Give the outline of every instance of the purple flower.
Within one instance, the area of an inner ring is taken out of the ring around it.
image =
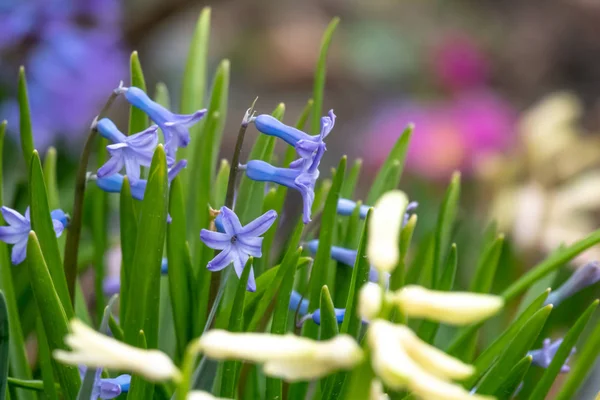
[[[111,157],[97,172],[98,177],[101,178],[118,173],[124,166],[127,174],[133,185],[140,179],[140,166],[149,167],[151,163],[153,154],[158,144],[158,126],[154,125],[139,133],[129,136],[125,136],[115,125],[111,120],[104,118],[97,123],[97,128],[101,135],[112,142],[113,144],[106,146]]]
[[[297,322],[296,326],[301,327],[306,321],[311,320],[316,324],[320,326],[321,320],[320,309],[316,309],[313,313],[308,313],[308,309],[309,301],[297,292],[293,290],[290,296],[289,310],[295,312],[297,310],[299,315],[302,315],[302,318]],[[342,308],[334,308],[335,315],[337,323],[342,323],[345,316],[346,309]]]
[[[106,192],[116,193],[120,193],[123,185],[124,176],[118,173],[105,177],[100,177],[92,175],[89,179],[96,179],[96,185]],[[138,200],[142,200],[143,199],[147,184],[147,180],[141,179],[134,183],[132,181],[131,186],[132,197]],[[187,166],[187,160],[181,160],[168,170],[168,180],[170,184],[181,170]]]
[[[233,262],[236,273],[240,277],[250,256],[255,257],[262,257],[262,252],[261,248],[263,238],[259,236],[264,234],[271,226],[277,218],[277,214],[273,209],[260,216],[246,225],[242,226],[236,214],[231,210],[225,206],[221,208],[222,222],[225,232],[223,233],[202,229],[200,236],[201,240],[209,247],[216,250],[222,251],[208,263],[207,268],[211,271],[219,271],[226,267]],[[256,285],[253,270],[251,270],[248,280],[247,289],[252,292],[256,290]]]
[[[350,267],[354,267],[358,251],[335,246],[331,246],[331,258],[334,260]],[[379,273],[375,267],[371,266],[369,273],[369,281],[377,283],[379,278]],[[319,242],[318,240],[313,240],[308,242],[308,249],[313,255],[316,254],[318,248]],[[389,279],[389,274],[386,273],[386,283]]]
[[[351,200],[340,198],[338,201],[337,210],[337,214],[344,216],[350,216],[356,207],[357,203]],[[408,204],[404,218],[403,223],[403,227],[407,223],[410,216],[410,212],[414,211],[418,207],[418,203],[413,201]],[[359,215],[361,219],[366,218],[367,213],[370,207],[371,206],[365,205],[360,205]]]
[[[11,260],[14,265],[20,264],[26,257],[26,253],[29,234],[31,229],[30,212],[29,207],[27,208],[24,216],[12,209],[2,206],[0,210],[4,219],[10,226],[0,226],[0,240],[8,244],[13,244],[11,255]],[[55,210],[51,212],[51,216],[57,238],[61,235],[68,223],[67,215],[61,210]]]
[[[552,291],[546,299],[545,304],[551,304],[557,306],[566,299],[583,289],[592,285],[600,281],[600,263],[593,261],[579,268],[570,276],[568,280],[557,289]]]
[[[534,350],[528,352],[528,355],[532,356],[532,362],[533,364],[543,368],[548,368],[560,346],[563,340],[562,338],[552,342],[550,338],[546,338],[543,342],[543,348]],[[567,364],[571,356],[575,353],[576,349],[572,348],[569,356],[566,360],[560,371],[563,373],[569,372],[570,368]]]
[[[296,148],[298,155],[310,163],[314,162],[315,152],[318,157],[317,164],[326,149],[324,139],[329,135],[335,124],[336,117],[333,110],[329,110],[328,116],[322,117],[320,134],[312,136],[293,127],[284,124],[272,116],[264,114],[257,117],[253,120],[257,129],[262,133],[280,138]]]
[[[118,93],[123,93],[129,103],[145,112],[161,129],[165,137],[165,143],[168,155],[175,159],[177,148],[182,147],[187,147],[190,141],[189,128],[200,120],[206,113],[206,109],[199,110],[192,114],[187,115],[181,114],[175,114],[159,104],[150,99],[144,91],[136,87],[121,87],[114,90]]]
[[[92,391],[91,398],[92,400],[101,399],[113,399],[117,397],[122,393],[128,392],[131,381],[131,375],[125,374],[119,376],[115,378],[101,378],[102,370],[103,369],[99,368],[96,371],[94,385]],[[86,366],[80,366],[79,371],[81,379],[83,379],[87,370]]]

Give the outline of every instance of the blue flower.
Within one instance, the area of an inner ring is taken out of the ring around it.
[[[583,289],[592,285],[600,281],[600,263],[593,261],[579,268],[570,276],[568,280],[557,289],[552,291],[547,298],[544,305],[551,304],[557,306],[566,299]]]
[[[105,177],[100,177],[92,175],[89,179],[95,179],[98,187],[107,192],[114,193],[120,193],[122,188],[124,176],[118,173]],[[132,197],[138,200],[142,200],[143,199],[147,184],[147,180],[141,179],[134,183],[130,182],[131,186]],[[168,180],[170,184],[181,170],[187,166],[187,160],[181,160],[168,170]]]
[[[251,179],[258,181],[267,181],[272,182],[298,190],[301,194],[303,199],[303,220],[305,224],[310,222],[311,211],[315,196],[314,191],[316,181],[319,175],[318,164],[320,157],[318,157],[318,161],[314,161],[307,169],[305,160],[299,159],[290,164],[290,168],[279,168],[260,160],[250,160],[247,165],[240,167],[246,170],[246,175]]]
[[[320,326],[321,320],[320,309],[316,309],[313,313],[308,313],[308,309],[309,301],[297,292],[298,291],[293,290],[290,296],[289,310],[294,312],[298,311],[298,314],[303,316],[297,323],[296,326],[301,327],[306,321],[311,320],[316,324]],[[337,323],[342,323],[345,316],[346,309],[342,308],[334,308],[334,311]],[[364,320],[363,323],[367,323]]]
[[[337,214],[344,216],[350,216],[356,207],[357,203],[351,200],[340,198],[338,201],[337,210]],[[413,201],[408,204],[404,218],[403,223],[403,227],[407,222],[410,217],[410,213],[414,211],[418,207],[418,203]],[[360,206],[359,214],[361,219],[366,218],[367,213],[370,207],[371,206],[365,205]]]
[[[120,293],[121,286],[120,277],[119,275],[109,275],[104,278],[103,283],[103,292],[106,297],[110,297],[116,294]],[[168,263],[167,258],[163,258],[161,264],[161,275],[165,276],[168,275]]]
[[[250,256],[257,257],[262,257],[262,252],[261,248],[263,238],[259,236],[263,234],[271,227],[277,217],[277,213],[273,210],[268,211],[246,225],[242,226],[236,214],[231,210],[225,206],[221,208],[222,222],[225,233],[202,229],[200,236],[201,240],[209,247],[216,250],[222,251],[210,261],[207,266],[208,270],[213,271],[219,271],[226,267],[233,262],[236,273],[240,277]],[[251,270],[249,275],[247,288],[250,291],[256,291],[256,285],[253,270]]]
[[[92,391],[91,398],[92,400],[101,399],[113,399],[117,397],[121,394],[129,391],[131,380],[131,375],[125,374],[119,376],[115,378],[101,378],[102,370],[103,369],[99,368],[96,371],[94,385]],[[79,371],[81,379],[83,380],[87,369],[85,366],[80,366]]]
[[[27,208],[24,216],[12,209],[2,206],[0,210],[4,219],[10,226],[0,226],[0,240],[8,244],[13,244],[11,255],[11,260],[14,265],[20,264],[26,257],[27,244],[29,235],[31,229],[30,212],[29,207]],[[68,224],[68,219],[65,213],[61,210],[55,210],[51,212],[51,216],[56,236],[59,237]]]
[[[331,257],[332,259],[350,267],[354,267],[358,251],[335,246],[331,246]],[[379,273],[377,269],[372,266],[371,265],[369,273],[369,281],[377,283],[378,281]],[[318,240],[313,240],[308,242],[308,249],[313,255],[316,254],[318,248],[319,242]],[[386,282],[390,281],[389,280],[389,274],[386,273]]]
[[[158,144],[158,126],[154,125],[143,131],[133,135],[127,136],[120,132],[111,120],[105,118],[97,122],[97,129],[103,137],[114,143],[106,147],[111,157],[97,172],[98,177],[102,178],[120,172],[123,167],[125,167],[127,176],[131,179],[132,184],[137,182],[140,178],[140,166],[149,167],[151,163],[154,152]],[[172,164],[173,158],[167,161]]]
[[[277,137],[294,146],[299,156],[303,159],[312,162],[315,153],[320,154],[319,161],[322,154],[326,149],[324,139],[329,135],[335,124],[336,117],[333,110],[329,110],[328,116],[322,117],[320,134],[312,136],[293,127],[285,125],[277,119],[270,115],[263,114],[256,117],[253,121],[256,127],[261,133]]]
[[[543,368],[548,368],[560,346],[563,340],[562,338],[552,342],[550,338],[546,338],[543,342],[543,348],[534,350],[528,352],[528,355],[532,356],[532,364],[536,365]],[[567,364],[571,356],[575,353],[576,349],[572,348],[569,356],[566,360],[560,371],[563,373],[569,372],[570,368]]]
[[[180,147],[187,147],[190,141],[189,128],[200,120],[206,113],[206,109],[199,110],[190,115],[179,114],[175,114],[159,104],[151,100],[144,91],[136,87],[120,87],[114,91],[124,94],[129,103],[145,112],[161,129],[165,137],[165,145],[169,156],[175,159],[177,149]]]

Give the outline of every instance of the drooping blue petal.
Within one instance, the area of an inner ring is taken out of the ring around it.
[[[301,171],[295,169],[285,168],[277,168],[266,162],[259,160],[250,160],[245,167],[246,174],[250,179],[258,181],[268,181],[292,188],[296,188],[295,180],[300,175]]]
[[[240,229],[239,234],[241,235],[254,237],[263,235],[266,231],[270,228],[277,218],[277,212],[274,210],[270,210],[265,213],[249,223]]]
[[[262,251],[261,246],[262,248],[263,237],[247,237],[243,235],[239,235],[237,239],[236,246],[244,253],[254,257],[258,258],[262,257]]]
[[[226,233],[230,238],[235,235],[241,234],[242,227],[238,217],[232,210],[225,206],[221,208],[222,222],[224,228]]]
[[[271,115],[266,114],[262,114],[253,119],[253,121],[258,131],[264,134],[277,137],[283,140],[290,145],[295,146],[298,141],[303,140],[310,140],[311,136],[291,126],[286,125]]]
[[[26,224],[29,225],[29,220],[15,210],[8,207],[2,206],[0,210],[4,219],[9,225],[18,227]]]
[[[111,120],[107,118],[104,118],[97,122],[97,129],[101,136],[107,139],[112,143],[118,143],[125,142],[127,136],[122,133]]]
[[[300,315],[305,315],[308,311],[309,301],[296,291],[292,290],[290,298],[289,309],[295,312],[297,310]]]
[[[209,247],[216,250],[223,250],[231,245],[231,236],[225,233],[216,232],[205,229],[202,229],[200,233],[200,237],[203,242]]]
[[[565,300],[572,296],[576,293],[585,288],[595,284],[600,281],[600,263],[596,261],[592,261],[579,268],[570,276],[568,280],[557,289],[552,291],[546,299],[545,304],[552,304],[556,307]]]
[[[14,244],[11,253],[11,261],[13,265],[17,265],[24,261],[26,257],[26,253],[28,240],[28,236],[22,240]]]
[[[100,167],[97,172],[97,176],[100,178],[106,177],[120,172],[124,165],[124,161],[121,152],[111,152],[111,158],[107,162]]]
[[[181,170],[187,167],[187,160],[180,160],[168,170],[168,179],[169,183],[171,183]]]
[[[548,368],[560,346],[563,340],[562,338],[557,340],[553,342],[550,338],[546,338],[543,342],[543,348],[534,350],[528,352],[528,355],[532,357],[532,364],[536,365],[543,368]],[[561,368],[561,372],[565,373],[570,371],[570,367],[567,365],[571,356],[575,353],[576,349],[572,348],[569,356]]]
[[[103,292],[105,296],[110,297],[120,292],[120,287],[121,285],[119,276],[110,275],[106,277],[105,277],[103,281]]]
[[[227,248],[223,250],[212,259],[207,265],[207,269],[212,272],[221,270],[228,266],[232,261],[231,251],[231,247],[227,247]]]
[[[337,210],[337,214],[344,216],[350,216],[356,207],[357,203],[351,200],[340,198],[338,201]],[[361,205],[359,211],[360,218],[363,219],[365,218],[370,207],[366,205]]]
[[[168,275],[168,262],[167,258],[163,258],[161,264],[161,274],[164,275]]]
[[[60,221],[56,220],[53,219],[52,221],[54,230],[57,237],[60,237],[65,227],[64,226]]]
[[[0,240],[8,244],[14,244],[21,241],[28,236],[30,230],[29,228],[23,229],[19,229],[15,227],[11,226],[0,226]]]
[[[62,224],[64,228],[67,228],[69,224],[69,218],[65,212],[60,209],[56,209],[56,210],[51,211],[51,218],[58,221]]]

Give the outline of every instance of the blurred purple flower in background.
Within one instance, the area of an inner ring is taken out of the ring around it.
[[[8,97],[0,102],[0,118],[7,119],[11,130],[18,133],[19,112],[16,99],[17,67],[24,64],[27,73],[29,97],[33,121],[34,138],[38,149],[43,149],[61,137],[69,144],[73,138],[83,135],[87,126],[110,94],[111,89],[127,75],[127,58],[121,42],[120,20],[121,16],[119,2],[115,0],[7,0],[0,5],[0,85],[7,90]]]
[[[441,85],[449,92],[448,97],[430,101],[406,100],[393,103],[383,107],[373,122],[366,139],[367,158],[372,165],[380,165],[404,128],[410,123],[415,123],[415,128],[407,158],[407,169],[426,178],[445,179],[456,169],[468,175],[478,161],[490,154],[500,152],[509,148],[514,141],[514,128],[517,116],[515,110],[495,92],[485,86],[487,71],[485,59],[466,38],[451,38],[443,43],[434,55],[433,71]]]

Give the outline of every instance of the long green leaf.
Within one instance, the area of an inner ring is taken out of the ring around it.
[[[38,343],[38,356],[39,358],[38,363],[42,378],[44,387],[44,396],[49,400],[58,400],[59,398],[54,376],[53,359],[49,347],[47,338],[41,317],[39,315],[36,321],[36,331]],[[31,395],[33,394],[29,393],[27,394]]]
[[[229,163],[226,159],[222,159],[217,174],[213,188],[212,197],[211,201],[215,208],[220,208],[224,203],[226,195],[228,181],[228,177],[230,172],[230,167]]]
[[[132,377],[130,389],[126,399],[130,400],[147,400],[153,398],[154,390],[154,385],[146,380],[142,377],[134,374]],[[145,332],[142,330],[140,330],[137,335],[136,342],[136,346],[142,349],[147,349],[148,347]]]
[[[92,196],[91,203],[92,212],[91,221],[91,226],[94,248],[95,293],[96,297],[96,315],[101,316],[104,311],[105,302],[103,290],[103,285],[105,273],[105,253],[108,246],[108,193],[96,186],[89,189],[88,193]],[[96,161],[98,169],[104,164],[107,159],[107,154],[106,147],[108,144],[108,140],[103,138],[99,138],[97,147],[97,154]]]
[[[326,340],[334,337],[339,333],[339,329],[336,316],[334,307],[328,287],[324,285],[321,292],[320,309],[321,322],[320,327],[320,340]]]
[[[352,165],[350,169],[347,177],[344,182],[341,192],[341,197],[343,198],[352,199],[354,194],[355,189],[358,182],[363,162],[362,159],[356,159]]]
[[[47,190],[48,200],[49,206],[51,210],[60,208],[59,194],[58,189],[56,173],[57,153],[55,148],[51,146],[47,149],[44,161],[43,169],[45,182]]]
[[[549,365],[535,387],[535,388],[529,399],[542,399],[546,397],[550,390],[553,383],[560,372],[563,365],[570,355],[572,350],[591,317],[597,308],[600,300],[595,300],[578,319],[573,327],[567,333]]]
[[[470,292],[487,293],[491,290],[495,275],[500,259],[501,254],[504,241],[504,235],[500,233],[487,249],[484,250],[483,256],[478,264],[475,274],[471,283]]]
[[[29,166],[31,162],[30,160],[34,150],[34,142],[30,108],[29,104],[27,84],[26,79],[25,68],[21,65],[19,72],[18,95],[20,118],[20,131],[21,147],[26,165]]]
[[[500,385],[493,395],[498,400],[507,400],[512,399],[519,386],[522,382],[532,362],[532,356],[526,356],[517,363],[511,370],[507,377]]]
[[[192,325],[190,320],[191,310],[191,291],[190,284],[193,280],[193,273],[191,269],[191,261],[188,247],[186,245],[186,221],[183,194],[180,178],[176,177],[172,182],[170,192],[169,210],[172,221],[167,227],[167,256],[169,268],[168,277],[171,300],[175,329],[178,359],[183,358],[187,344],[192,338]]]
[[[511,370],[527,353],[532,347],[539,335],[552,309],[552,305],[548,305],[536,312],[529,320],[526,325],[521,328],[517,334],[506,347],[496,363],[489,370],[478,386],[477,393],[482,394],[492,394],[499,388],[501,384],[509,375]]]
[[[7,246],[4,242],[0,242],[0,289],[4,293],[7,307],[8,309],[10,337],[9,350],[9,363],[10,369],[13,375],[24,379],[32,379],[32,374],[27,359],[20,318],[20,314],[17,305],[17,300],[13,284],[12,267]],[[7,121],[0,122],[0,205],[5,204],[3,198],[4,179],[3,178],[4,152],[4,143]],[[19,393],[21,399],[26,400],[32,400],[37,398],[32,393]],[[0,214],[0,225],[5,223]]]
[[[251,256],[248,260],[240,277],[236,291],[233,304],[236,305],[231,311],[228,329],[231,332],[242,332],[244,323],[243,319],[244,315],[243,311],[247,289],[249,274],[252,268],[253,260]],[[237,382],[237,376],[241,363],[238,361],[231,360],[223,362],[220,397],[231,398],[235,397],[235,390]]]
[[[166,156],[163,148],[160,144],[155,151],[150,169],[149,177],[143,200],[139,218],[138,231],[133,261],[130,274],[129,298],[127,302],[127,319],[124,323],[125,341],[132,345],[138,344],[140,330],[143,330],[146,337],[148,348],[153,349],[158,346],[158,320],[160,291],[161,264],[166,230],[168,190]]]
[[[313,90],[313,99],[314,103],[311,121],[311,132],[317,135],[320,131],[320,122],[323,105],[324,94],[326,75],[326,66],[328,50],[334,33],[340,20],[338,17],[334,17],[329,24],[323,35],[320,48],[320,53],[315,72]]]
[[[384,163],[379,170],[368,194],[366,204],[373,205],[381,195],[385,192],[384,187],[386,184],[386,180],[389,175],[389,170],[393,168],[395,163],[399,163],[400,167],[400,172],[397,176],[401,175],[410,140],[414,126],[408,125],[404,130],[392,149]],[[397,187],[399,180],[398,180],[393,187]]]
[[[139,59],[137,51],[133,51],[130,57],[130,86],[139,88],[146,92],[147,90],[143,72]],[[129,126],[128,131],[130,135],[140,132],[148,127],[148,118],[144,111],[133,106],[130,106],[129,121]]]
[[[28,259],[27,264],[32,288],[35,300],[39,309],[42,320],[47,337],[49,347],[52,352],[58,349],[65,350],[64,337],[69,333],[67,317],[61,304],[45,260],[36,234],[32,231],[29,235],[27,250]],[[77,395],[81,382],[77,368],[70,366],[54,363],[55,371],[64,394],[68,398],[75,399]]]
[[[122,323],[128,320],[127,316],[130,285],[130,278],[133,265],[138,228],[137,213],[135,209],[134,200],[131,193],[131,188],[128,177],[125,175],[120,195],[120,211],[119,215],[120,221],[120,237],[122,257],[120,276],[120,306],[122,317],[121,319]]]
[[[7,386],[9,355],[9,347],[10,335],[8,310],[4,294],[1,290],[0,293],[0,400],[5,400],[7,390]]]
[[[37,151],[34,151],[31,158],[30,173],[30,212],[32,229],[35,231],[40,240],[41,249],[48,264],[54,287],[55,287],[68,320],[73,317],[73,307],[70,299],[65,276],[62,266],[62,260],[51,216],[41,163]]]

